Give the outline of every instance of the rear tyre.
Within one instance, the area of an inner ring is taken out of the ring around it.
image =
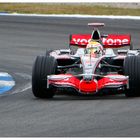
[[[47,89],[47,77],[48,75],[55,74],[57,69],[57,63],[55,59],[55,58],[48,56],[37,56],[37,57],[34,64],[32,71],[32,90],[35,97],[42,98],[52,98],[54,95],[54,91],[53,93],[52,89]]]
[[[129,56],[125,58],[124,63],[124,74],[128,76],[129,76],[129,87],[128,91],[126,91],[125,95],[128,97],[133,97],[140,96],[140,56]]]

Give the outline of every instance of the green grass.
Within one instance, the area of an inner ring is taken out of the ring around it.
[[[44,3],[40,4],[29,4],[17,3],[13,4],[9,3],[0,3],[0,12],[6,11],[7,12],[27,13],[45,14],[80,14],[97,15],[127,15],[136,16],[140,16],[140,9],[124,8],[116,8],[108,6],[98,6],[94,4],[59,4],[48,4]]]

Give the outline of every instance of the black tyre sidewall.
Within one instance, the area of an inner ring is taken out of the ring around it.
[[[57,66],[57,62],[56,62],[55,58],[48,56],[37,56],[37,57],[34,64],[32,72],[32,89],[34,96],[41,98],[52,98],[54,95],[54,91],[53,93],[51,89],[47,89],[47,76],[50,75],[55,74]]]
[[[129,76],[129,89],[126,93],[125,95],[129,97],[131,97],[140,96],[140,86],[139,88],[140,80],[140,56],[129,56],[125,58],[124,63],[124,74],[128,76]]]

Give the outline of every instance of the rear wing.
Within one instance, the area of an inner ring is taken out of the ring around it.
[[[107,34],[109,35],[105,35],[101,36],[101,41],[105,49],[106,48],[118,48],[128,46],[132,45],[131,44],[131,36],[128,34]],[[86,46],[91,39],[91,34],[73,34],[71,35],[70,36],[70,43],[68,44],[72,45],[76,45],[80,47],[86,47]]]

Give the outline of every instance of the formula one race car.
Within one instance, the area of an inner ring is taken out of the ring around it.
[[[108,95],[113,94],[119,94],[124,93],[127,97],[140,96],[140,89],[139,85],[140,81],[140,51],[137,49],[134,50],[131,41],[131,36],[127,34],[116,34],[100,35],[98,27],[104,26],[104,23],[89,23],[88,25],[93,27],[93,31],[92,34],[76,34],[70,35],[70,39],[69,48],[65,49],[46,51],[46,54],[43,56],[37,56],[33,67],[32,78],[32,90],[35,97],[42,98],[52,98],[56,94],[66,94],[66,93],[78,95],[89,95],[104,94]],[[116,54],[114,51],[115,48],[126,47],[126,46],[130,47],[125,50],[119,49]],[[77,49],[74,49],[76,45]]]

